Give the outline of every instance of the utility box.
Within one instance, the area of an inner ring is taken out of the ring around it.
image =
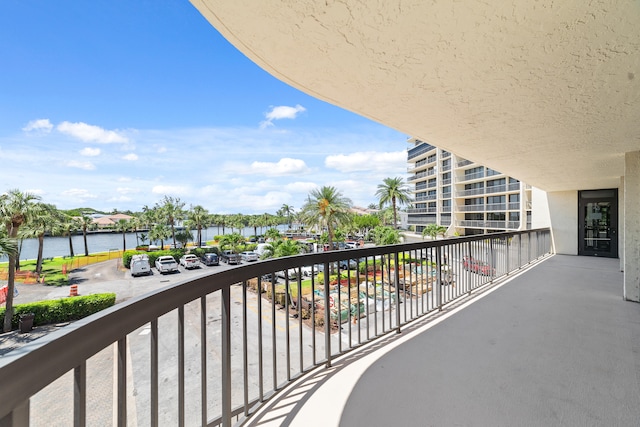
[[[24,313],[26,314],[21,314],[19,317],[19,328],[21,333],[23,333],[30,332],[33,328],[34,313]]]

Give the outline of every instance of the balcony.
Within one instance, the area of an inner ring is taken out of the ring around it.
[[[421,143],[421,144],[409,150],[408,151],[408,155],[407,160],[410,160],[423,154],[436,149],[436,147],[426,143]]]
[[[228,425],[249,416],[248,425],[263,425],[268,420],[299,426],[312,419],[320,425],[408,425],[424,416],[423,396],[431,396],[429,418],[438,424],[506,425],[516,414],[523,423],[553,424],[552,417],[565,414],[579,426],[597,410],[598,419],[616,420],[618,425],[632,425],[638,386],[634,376],[637,360],[628,338],[640,334],[638,305],[627,303],[614,295],[621,280],[617,260],[557,256],[549,259],[550,235],[547,229],[322,253],[260,262],[172,285],[77,322],[0,359],[0,421],[2,425],[85,425],[87,418],[98,425],[181,425]],[[335,261],[360,258],[362,276],[350,267],[339,269],[346,281],[339,287],[305,267],[320,266],[327,272]],[[492,264],[485,276],[463,268],[463,258],[468,254]],[[288,270],[280,294],[276,285],[260,280],[265,273]],[[303,271],[309,271],[310,295],[306,301],[301,298]],[[383,400],[371,398],[373,390],[385,390],[393,385],[403,393],[385,393]],[[251,291],[253,286],[264,291],[265,298]],[[526,266],[539,263],[537,267],[518,275]],[[459,405],[460,398],[474,405]],[[311,323],[302,323],[306,313]]]
[[[480,172],[476,172],[460,176],[459,181],[460,182],[470,181],[473,180],[480,179],[485,177],[485,175],[484,171],[478,171]]]
[[[326,426],[402,426],[421,425],[427,419],[429,425],[506,426],[603,425],[636,426],[638,417],[637,342],[633,337],[640,337],[640,305],[621,300],[619,292],[623,282],[618,260],[610,259],[555,255],[490,290],[465,308],[444,310],[430,321],[420,321],[413,327],[387,338],[388,344],[379,348],[365,346],[356,354],[333,361],[331,372],[317,372],[277,398],[270,410],[255,417],[253,426],[271,420],[277,425],[304,426],[309,419]],[[395,390],[382,396],[380,390]]]

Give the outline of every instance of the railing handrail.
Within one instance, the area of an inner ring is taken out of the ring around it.
[[[0,397],[0,421],[36,393],[105,348],[124,338],[130,333],[169,312],[212,293],[227,289],[234,285],[269,273],[311,265],[334,263],[344,260],[382,256],[401,253],[483,240],[508,238],[523,234],[543,232],[548,233],[549,229],[538,229],[509,232],[501,232],[488,235],[462,236],[441,240],[322,252],[267,260],[212,273],[195,279],[186,279],[124,302],[76,322],[12,352],[0,359]]]

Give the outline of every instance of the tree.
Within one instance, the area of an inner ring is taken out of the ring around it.
[[[181,243],[183,248],[186,247],[187,243],[193,240],[193,236],[190,231],[186,230],[183,230],[176,233],[176,238],[177,242]]]
[[[380,246],[383,245],[387,245],[396,244],[400,243],[400,235],[398,230],[392,227],[384,226],[377,226],[371,231],[372,239],[376,245]]]
[[[297,255],[301,253],[304,249],[300,242],[296,240],[290,239],[285,240],[281,239],[278,239],[265,246],[262,258],[277,258],[281,257]]]
[[[276,228],[269,228],[265,233],[265,237],[268,239],[276,240],[281,238],[281,235],[278,229]]]
[[[329,247],[333,249],[334,231],[340,224],[349,220],[349,210],[351,203],[350,199],[344,197],[335,187],[329,186],[325,186],[311,191],[305,204],[302,209],[305,224],[316,226],[321,230],[326,227],[328,234],[328,239]]]
[[[223,235],[219,242],[221,249],[231,249],[235,253],[241,252],[240,248],[245,244],[245,238],[241,234],[237,233],[233,233],[231,234]]]
[[[15,255],[17,252],[17,243],[15,239],[12,239],[7,236],[6,228],[2,227],[0,230],[0,256],[7,256],[11,254]]]
[[[158,208],[162,216],[166,219],[166,223],[170,228],[174,246],[176,243],[175,228],[176,222],[182,219],[184,215],[183,206],[184,208],[185,203],[180,201],[180,199],[165,195],[161,205],[157,205]]]
[[[83,233],[84,249],[85,256],[89,255],[88,249],[87,238],[87,230],[93,227],[93,219],[87,215],[83,213],[78,219],[80,228],[81,228]]]
[[[288,218],[287,219],[287,223],[288,223],[289,230],[291,230],[292,224],[292,219],[295,214],[294,207],[286,204],[283,204],[279,210],[278,209],[277,215]]]
[[[14,241],[18,234],[19,228],[30,220],[32,208],[39,197],[29,193],[24,193],[15,188],[0,196],[0,220],[5,226],[8,238]],[[6,308],[3,328],[3,332],[7,332],[11,331],[11,323],[13,315],[13,301],[15,286],[15,275],[17,252],[9,251],[9,257]]]
[[[422,234],[423,238],[428,235],[429,236],[434,240],[436,239],[439,234],[440,234],[444,237],[447,230],[447,228],[443,226],[434,223],[430,224],[429,224],[423,229]]]
[[[163,224],[156,224],[150,229],[149,233],[149,237],[150,241],[160,241],[160,248],[163,249],[164,247],[164,241],[170,237],[171,237],[171,231],[167,225]]]
[[[202,236],[202,229],[209,226],[211,217],[206,209],[199,205],[195,205],[197,206],[192,206],[187,214],[187,219],[186,224],[187,228],[192,229],[196,228],[197,232],[196,236],[197,242],[197,246],[201,248]]]
[[[371,230],[380,225],[380,218],[375,215],[367,214],[369,215],[356,215],[353,220],[355,226],[359,234],[366,236]]]
[[[121,232],[122,233],[123,243],[123,252],[126,251],[126,232],[132,229],[132,225],[129,220],[121,219],[115,225],[117,231]]]
[[[385,178],[382,184],[379,184],[376,196],[379,200],[379,207],[381,208],[386,204],[391,203],[393,210],[393,215],[394,227],[397,227],[397,205],[403,205],[409,203],[411,199],[409,187],[406,185],[401,177],[397,177],[395,178]]]
[[[31,217],[30,219],[20,233],[22,237],[30,237],[37,238],[38,242],[38,249],[35,273],[39,275],[42,273],[43,252],[44,244],[44,237],[47,232],[52,232],[59,222],[58,211],[54,205],[43,203],[36,203],[31,208]]]
[[[68,237],[69,249],[70,257],[75,257],[72,239],[73,233],[80,227],[78,219],[66,214],[62,214],[60,217],[60,221],[58,225],[58,229],[59,233],[63,235]]]

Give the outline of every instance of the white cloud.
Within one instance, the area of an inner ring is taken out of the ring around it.
[[[131,202],[133,199],[131,197],[125,196],[120,196],[116,197],[113,197],[107,200],[110,202],[124,202],[122,203]]]
[[[249,169],[251,173],[262,174],[268,176],[279,176],[306,173],[310,170],[302,159],[282,158],[277,163],[269,162],[260,162],[256,161],[251,164]]]
[[[49,133],[53,129],[53,125],[51,123],[49,119],[39,119],[28,122],[26,126],[21,129],[26,132],[38,131],[44,133]]]
[[[118,180],[118,182],[129,182],[133,180],[129,177],[119,177]]]
[[[163,153],[167,151],[167,148],[162,146],[160,147],[158,147],[157,152],[159,153]]]
[[[304,107],[300,105],[296,105],[295,107],[285,106],[277,106],[270,108],[272,109],[265,114],[265,120],[260,123],[260,128],[264,129],[269,126],[273,126],[273,121],[283,119],[294,119],[301,113],[307,111]]]
[[[406,155],[406,151],[399,151],[397,152],[357,152],[346,155],[342,154],[326,156],[325,163],[325,167],[336,169],[341,172],[370,171],[383,171],[398,170],[398,172],[406,169],[407,160]]]
[[[85,170],[93,170],[96,168],[94,164],[88,161],[84,162],[72,160],[65,164],[69,167],[77,168]]]
[[[80,154],[83,156],[92,157],[100,155],[101,151],[99,148],[95,148],[87,147],[80,151]]]
[[[41,196],[47,193],[44,190],[40,189],[27,189],[25,192],[28,194],[32,194],[37,196]]]
[[[130,153],[124,156],[123,155],[123,159],[129,161],[134,161],[138,160],[138,155],[137,155],[134,153]]]
[[[89,191],[85,189],[81,189],[73,188],[72,189],[66,190],[61,193],[63,196],[76,199],[77,200],[92,199],[96,199],[98,196],[89,192]]]
[[[119,187],[115,190],[120,194],[124,195],[128,194],[132,194],[139,193],[140,191],[140,190],[132,188],[124,187]]]
[[[115,131],[110,130],[106,130],[98,126],[90,125],[82,122],[74,123],[65,121],[57,125],[57,130],[62,133],[66,134],[86,142],[111,143],[127,143],[129,138]]]
[[[312,182],[295,182],[285,185],[284,188],[285,190],[292,193],[302,193],[306,195],[312,190],[321,187],[317,184]]]
[[[177,186],[157,185],[152,188],[152,193],[160,195],[181,196],[187,196],[191,194],[190,188],[186,186]]]

